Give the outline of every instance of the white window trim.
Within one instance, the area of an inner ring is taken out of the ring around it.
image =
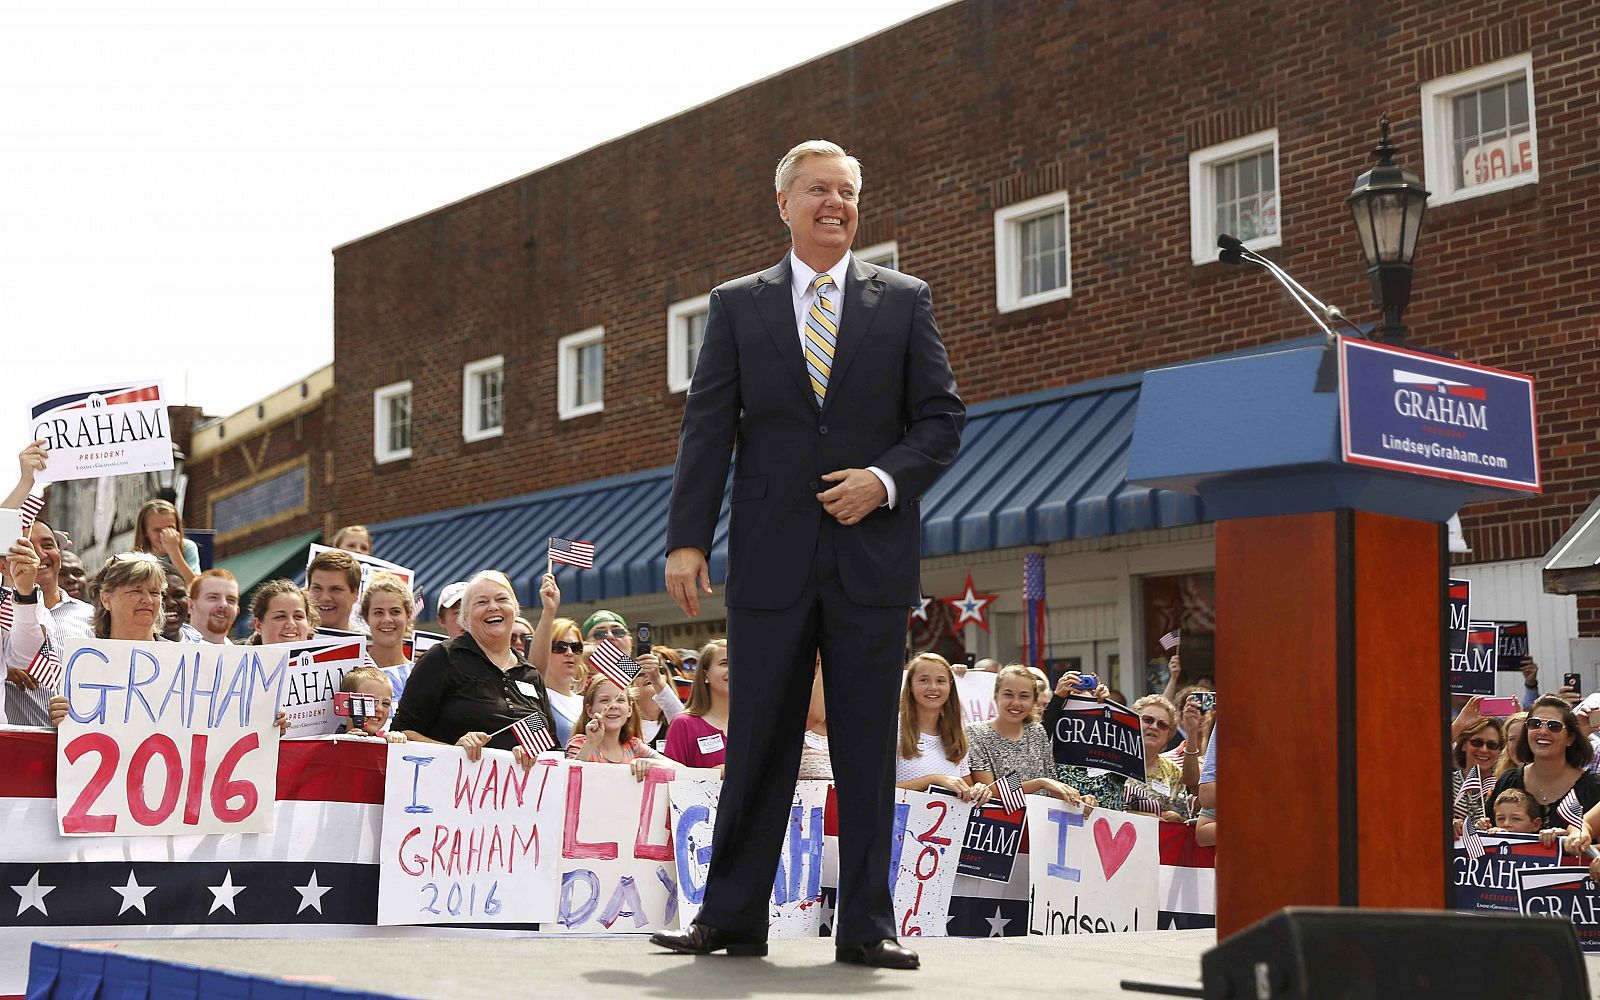
[[[1189,158],[1189,182],[1192,262],[1198,266],[1218,260],[1216,222],[1215,165],[1263,151],[1270,147],[1274,163],[1274,175],[1279,205],[1278,233],[1245,241],[1245,247],[1257,251],[1282,245],[1283,218],[1282,203],[1283,186],[1280,165],[1278,129],[1273,128],[1192,152]]]
[[[373,391],[373,423],[374,429],[373,448],[375,461],[379,464],[406,459],[412,457],[412,448],[390,450],[387,446],[388,437],[387,404],[391,398],[412,393],[412,382],[408,380],[402,382],[389,384]],[[415,409],[413,398],[412,419],[412,441],[415,436]]]
[[[560,338],[558,342],[558,419],[566,420],[601,411],[604,407],[604,382],[602,374],[602,398],[581,406],[575,404],[576,384],[576,367],[572,360],[575,350],[604,340],[604,326],[597,326]]]
[[[877,263],[871,258],[889,256],[893,256],[896,264],[890,269],[899,271],[899,257],[897,240],[890,240],[865,247],[854,253],[855,257],[869,263]]]
[[[667,315],[668,342],[667,347],[668,367],[667,380],[669,393],[687,392],[692,380],[693,370],[688,370],[687,355],[687,317],[709,311],[710,294],[706,294],[677,302],[669,306]]]
[[[463,369],[463,393],[462,430],[464,442],[473,442],[501,436],[504,432],[505,408],[504,355],[497,355],[468,363]],[[482,400],[479,391],[479,376],[497,369],[501,371],[501,425],[493,428],[482,428],[477,425]]]
[[[1429,81],[1421,87],[1421,110],[1423,141],[1424,181],[1431,190],[1429,208],[1538,182],[1541,156],[1537,134],[1537,99],[1534,89],[1531,52],[1518,55]],[[1529,132],[1534,152],[1534,166],[1530,172],[1469,187],[1458,187],[1459,166],[1454,159],[1451,99],[1460,94],[1515,76],[1520,72],[1525,78],[1529,102]]]
[[[1070,298],[1072,261],[1071,246],[1070,214],[1067,191],[1059,191],[997,210],[994,216],[995,238],[997,307],[1000,313],[1017,311],[1052,301]],[[1063,213],[1065,223],[1063,229],[1066,258],[1065,282],[1061,287],[1044,292],[1026,296],[1019,294],[1020,274],[1019,224],[1056,211]]]

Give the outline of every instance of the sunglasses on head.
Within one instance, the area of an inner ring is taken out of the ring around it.
[[[1469,745],[1477,749],[1487,749],[1497,751],[1501,750],[1503,746],[1503,742],[1477,738],[1472,738],[1467,741]]]
[[[1149,715],[1142,715],[1140,718],[1141,725],[1150,726],[1163,731],[1169,730],[1173,727],[1171,723],[1161,718]]]
[[[558,654],[568,652],[581,655],[583,651],[583,643],[580,641],[567,642],[563,641],[552,642],[552,652]]]
[[[1561,733],[1566,727],[1565,723],[1560,720],[1529,718],[1523,723],[1528,731],[1536,731],[1542,728],[1552,733]]]

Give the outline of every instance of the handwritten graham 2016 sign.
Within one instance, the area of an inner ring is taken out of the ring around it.
[[[950,902],[961,854],[961,839],[971,814],[972,804],[946,795],[899,789],[895,808],[890,867],[890,889],[899,936],[946,937]]]
[[[133,380],[78,388],[34,401],[31,407],[27,441],[42,440],[50,453],[45,467],[36,477],[40,483],[157,471],[174,468],[171,435],[160,380]]]
[[[57,748],[57,809],[60,832],[65,835],[125,835],[271,832],[279,740],[274,721],[288,660],[287,651],[273,647],[106,640],[70,640],[63,655],[63,692],[70,709],[59,730]]]
[[[561,800],[566,794],[566,774],[558,758],[541,758],[527,771],[514,761],[511,752],[486,749],[474,764],[460,747],[412,743],[388,745],[378,903],[378,924],[491,923],[529,923],[555,919],[557,901],[555,871],[561,826],[541,828],[536,821],[540,802]]]
[[[1101,769],[1129,778],[1142,780],[1145,775],[1144,747],[1138,716],[1126,707],[1113,702],[1100,703],[1090,699],[1071,697],[1066,700],[1063,712],[1052,734],[1053,755],[1056,763]]]
[[[1156,930],[1159,910],[1159,822],[1157,818],[1097,808],[1086,818],[1080,808],[1040,796],[1028,796],[1030,901],[1029,934],[1049,935]]]

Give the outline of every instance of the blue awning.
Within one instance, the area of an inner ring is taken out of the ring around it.
[[[1204,522],[1203,504],[1193,496],[1131,486],[1126,481],[1127,460],[1142,372],[975,406],[970,409],[960,456],[923,501],[923,555],[932,556],[1033,545]],[[666,515],[673,470],[664,467],[518,497],[372,525],[378,556],[413,569],[433,600],[442,586],[489,567],[506,571],[525,605],[536,605],[537,582],[545,568],[547,538],[553,534],[595,543],[597,555],[593,570],[564,567],[558,572],[565,602],[582,603],[664,591]],[[727,494],[710,561],[713,581],[726,580]]]

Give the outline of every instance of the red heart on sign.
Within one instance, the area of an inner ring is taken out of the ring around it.
[[[1109,881],[1120,868],[1131,853],[1137,841],[1137,832],[1131,823],[1125,823],[1114,835],[1106,818],[1098,818],[1094,826],[1094,838],[1105,877]]]

